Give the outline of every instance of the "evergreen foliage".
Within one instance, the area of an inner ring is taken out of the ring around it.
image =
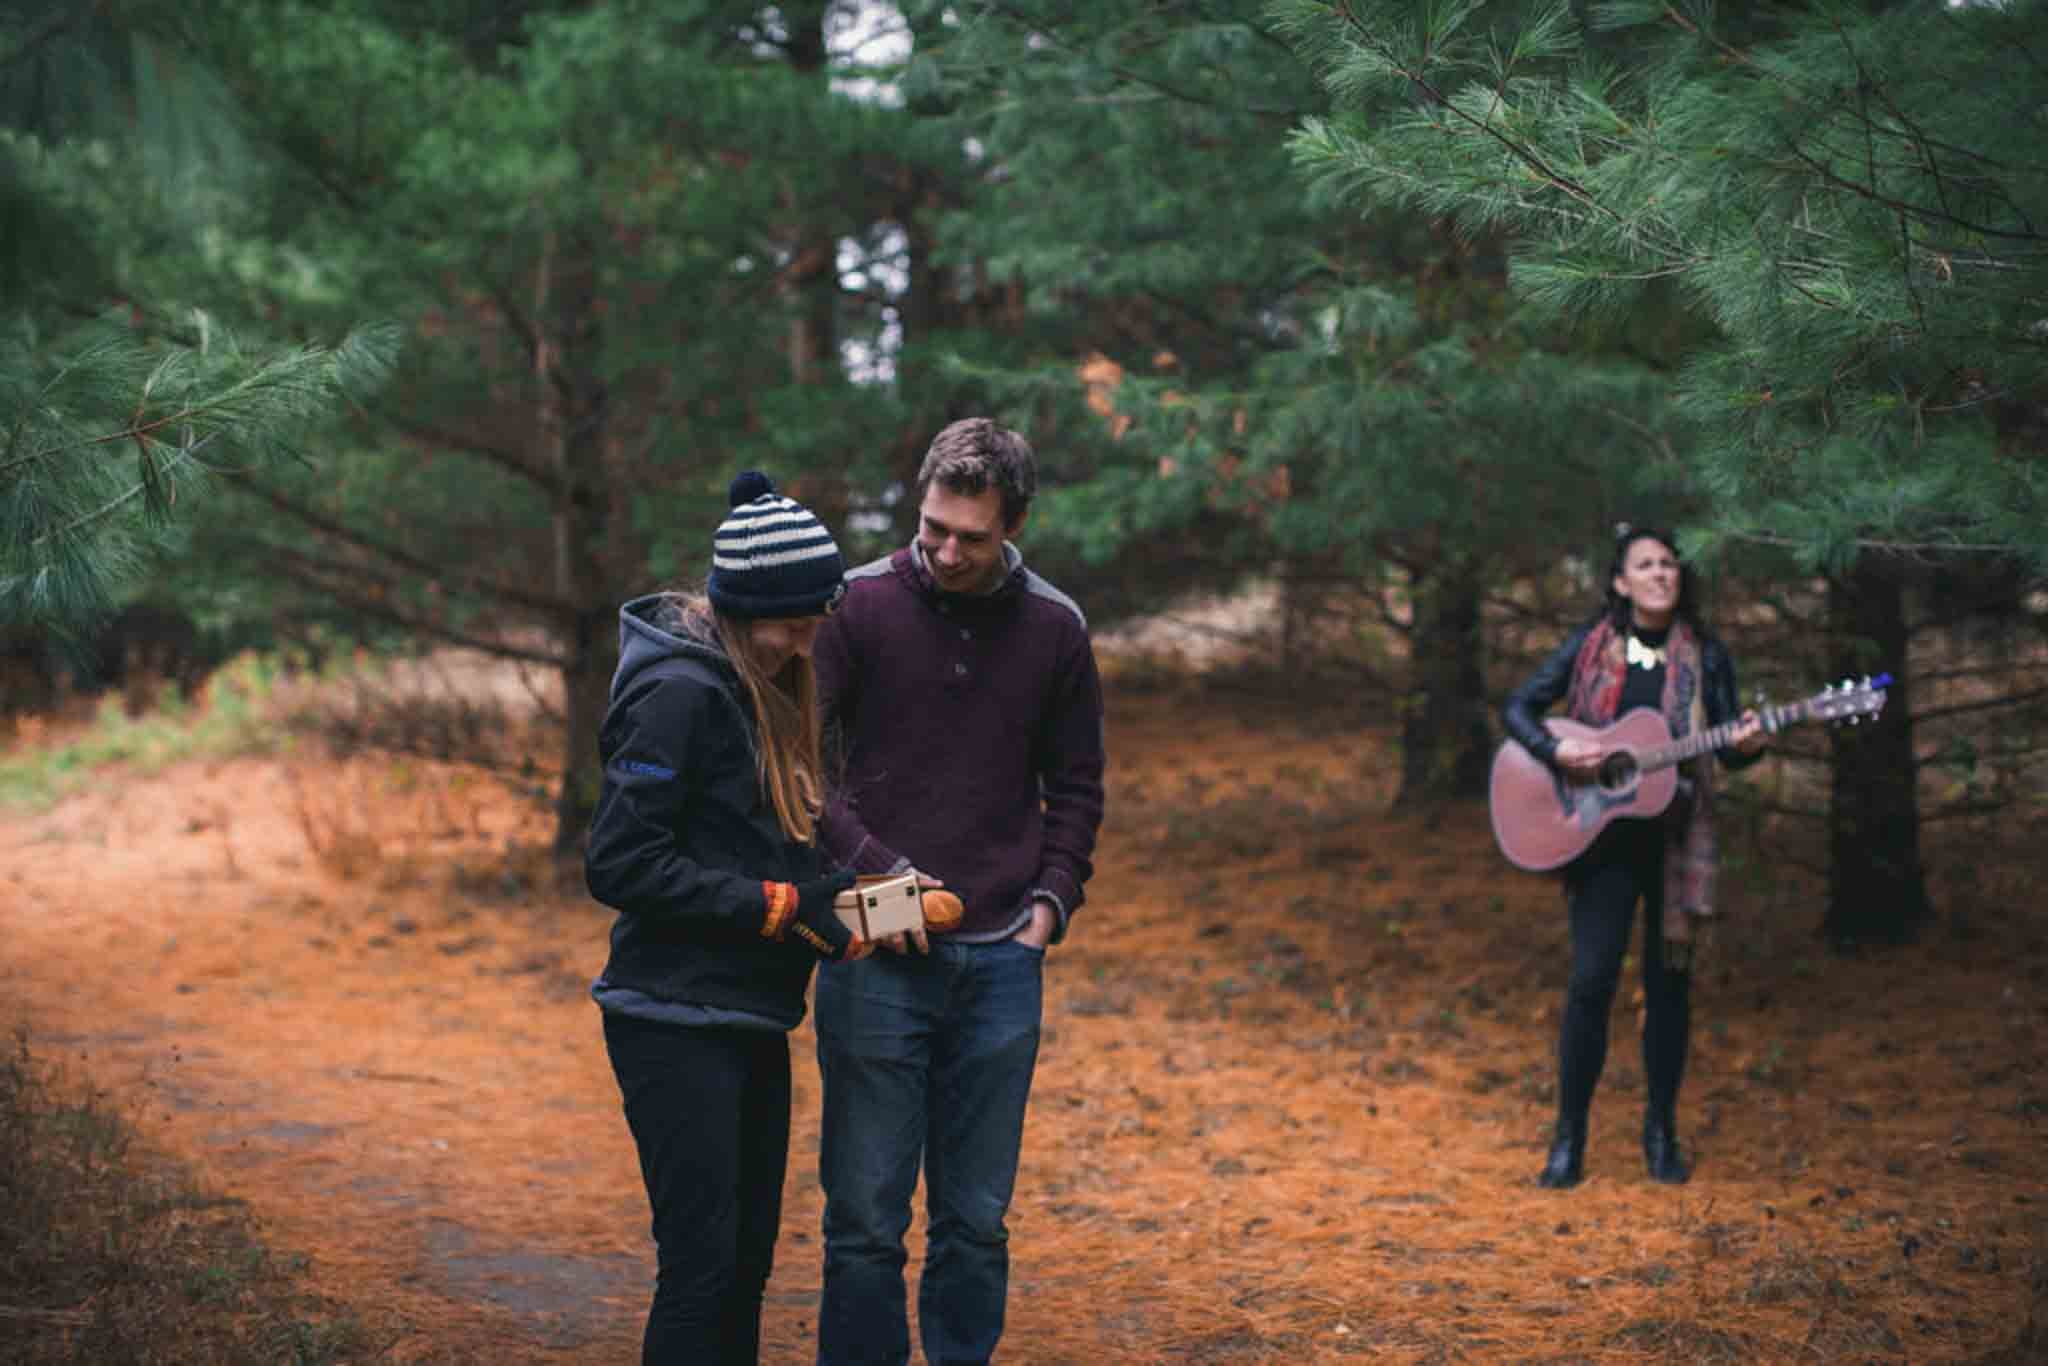
[[[1509,243],[1518,294],[1542,314],[1578,324],[1679,307],[1694,319],[1675,393],[1696,437],[1688,460],[1709,500],[1692,541],[1708,553],[1765,545],[1830,576],[1829,661],[1845,672],[1895,674],[1883,722],[1861,739],[1834,738],[1828,933],[1840,941],[1905,938],[1930,912],[1919,858],[1907,592],[1941,578],[2039,582],[2048,567],[2041,456],[2048,443],[2048,168],[2038,149],[2048,118],[2040,76],[2048,56],[2048,5],[1816,2],[1722,9],[1707,2],[1334,4],[1279,0],[1270,9],[1332,91],[1333,112],[1303,124],[1294,153],[1319,184],[1370,214],[1398,206],[1443,215]]]
[[[220,0],[205,12],[204,45],[278,171],[275,194],[247,198],[221,249],[176,267],[233,302],[238,318],[312,336],[368,311],[400,320],[404,346],[397,376],[349,432],[320,446],[318,468],[244,477],[250,514],[213,537],[208,552],[270,575],[281,612],[333,602],[358,618],[559,671],[566,722],[556,844],[573,852],[596,792],[594,731],[612,669],[620,599],[701,575],[733,472],[760,466],[835,522],[894,436],[891,392],[849,374],[847,355],[882,353],[886,321],[875,300],[841,289],[842,244],[873,237],[871,169],[904,120],[899,112],[835,92],[827,32],[845,7],[821,4],[766,10],[727,3],[529,4],[513,21],[476,4]]]
[[[368,383],[385,368],[389,340],[374,330],[355,334],[338,347],[303,347],[251,356],[226,335],[213,336],[202,315],[197,321],[204,339],[188,342],[151,338],[123,319],[69,331],[46,348],[19,318],[15,335],[0,340],[0,408],[10,422],[0,446],[0,616],[76,623],[105,607],[159,548],[183,492],[203,478],[275,465],[302,452],[306,431],[330,416],[339,395]]]
[[[1053,485],[1031,535],[1038,552],[1062,561],[1098,614],[1154,607],[1160,587],[1203,574],[1224,578],[1271,561],[1278,549],[1255,522],[1221,506],[1207,467],[1174,482],[1156,475],[1179,458],[1201,394],[1226,425],[1252,366],[1301,335],[1328,280],[1315,259],[1321,243],[1344,238],[1344,221],[1311,206],[1283,156],[1286,129],[1321,105],[1311,74],[1241,4],[1190,5],[1007,3],[947,7],[948,22],[923,30],[905,83],[913,108],[926,110],[975,152],[964,194],[938,224],[939,253],[1008,292],[1008,307],[989,325],[947,336],[950,382],[1001,408],[1036,441]],[[1114,603],[1115,581],[1133,573],[1145,588]],[[1074,558],[1112,568],[1091,576]]]
[[[105,610],[138,575],[204,476],[268,466],[302,450],[306,434],[349,396],[373,390],[389,360],[390,338],[375,328],[339,327],[340,343],[265,346],[219,326],[194,300],[152,292],[133,268],[138,248],[197,240],[221,186],[231,182],[235,128],[219,87],[180,45],[169,7],[146,4],[89,6],[22,2],[0,9],[0,298],[0,620],[72,628]]]
[[[1411,204],[1363,217],[1350,195],[1310,191],[1289,156],[1289,130],[1332,117],[1331,97],[1276,24],[1239,4],[1008,4],[964,5],[911,65],[914,89],[983,152],[975,194],[942,224],[941,243],[1020,289],[1019,320],[1005,351],[980,350],[958,372],[1019,412],[1055,452],[1063,483],[1050,494],[1034,540],[1110,568],[1103,577],[1143,588],[1128,608],[1156,608],[1161,592],[1278,565],[1296,603],[1337,587],[1354,594],[1394,585],[1416,609],[1393,620],[1411,633],[1415,663],[1403,681],[1409,797],[1476,792],[1490,747],[1478,623],[1481,594],[1520,566],[1545,565],[1596,540],[1611,521],[1685,494],[1680,419],[1640,360],[1512,315],[1496,245],[1455,235]]]
[[[1677,303],[1712,325],[1712,340],[1689,352],[1677,392],[1701,438],[1694,461],[1715,503],[1701,543],[1710,550],[1736,540],[1785,546],[1806,564],[1844,570],[1863,549],[2004,554],[2048,570],[2040,453],[2048,375],[2048,168],[2039,151],[2048,120],[2039,77],[2048,58],[2048,6],[1818,3],[1722,10],[1708,3],[1589,5],[1583,26],[1572,4],[1344,4],[1284,0],[1271,9],[1320,72],[1336,107],[1298,132],[1294,154],[1319,183],[1366,211],[1397,207],[1453,216],[1469,231],[1509,237],[1519,296],[1562,319],[1607,318]]]

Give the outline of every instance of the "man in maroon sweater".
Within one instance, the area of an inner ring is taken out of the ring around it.
[[[950,933],[905,935],[865,961],[835,965],[817,979],[815,1019],[824,1092],[820,1172],[826,1194],[824,1286],[817,1361],[828,1364],[908,1362],[904,1235],[921,1162],[928,1192],[927,1254],[919,1292],[920,1339],[929,1363],[986,1363],[1002,1332],[1009,1272],[1004,1217],[1012,1197],[1040,1029],[1044,957],[1082,903],[1103,806],[1102,696],[1084,618],[1072,601],[1026,567],[1010,540],[1022,527],[1038,482],[1029,444],[986,418],[952,423],[934,439],[918,477],[919,527],[912,545],[850,573],[845,603],[819,632],[814,653],[829,736],[835,734],[844,765],[820,829],[826,852],[862,874],[913,870],[961,897],[966,915]]]

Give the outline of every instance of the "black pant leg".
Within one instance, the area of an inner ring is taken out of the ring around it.
[[[1604,1066],[1609,1040],[1609,1019],[1628,945],[1637,904],[1661,873],[1661,846],[1654,842],[1658,829],[1649,822],[1622,822],[1609,829],[1569,872],[1568,885],[1572,964],[1559,1041],[1559,1122],[1583,1125]]]
[[[1642,1047],[1646,1078],[1648,1112],[1672,1131],[1678,1094],[1683,1079],[1689,1047],[1691,972],[1673,969],[1666,963],[1662,925],[1663,893],[1660,865],[1645,891],[1646,929],[1642,971],[1645,1001]]]
[[[1633,880],[1624,864],[1610,863],[1588,869],[1575,881],[1570,897],[1572,964],[1559,1038],[1559,1118],[1566,1125],[1583,1125],[1604,1066],[1608,1043],[1608,1021],[1633,917],[1635,894]]]
[[[607,1013],[603,1021],[607,1047],[620,1087],[650,1203],[657,1254],[657,1282],[643,1343],[642,1365],[752,1366],[758,1356],[759,1315],[779,1220],[789,1127],[790,1077],[786,1036],[774,1031],[685,1028]]]
[[[740,1137],[734,1288],[724,1335],[735,1362],[758,1362],[761,1312],[780,1224],[789,1144],[792,1097],[790,1053],[785,1035],[763,1031],[746,1040],[752,1054],[740,1107]]]

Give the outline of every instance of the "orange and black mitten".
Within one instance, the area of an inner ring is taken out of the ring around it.
[[[921,902],[925,925],[928,930],[944,932],[956,929],[964,918],[964,906],[959,897],[942,889],[927,889],[921,893]]]
[[[779,941],[793,934],[826,961],[863,958],[872,947],[852,935],[833,908],[836,894],[855,885],[852,873],[839,873],[798,884],[782,882],[763,882],[766,909],[761,928],[762,936]]]

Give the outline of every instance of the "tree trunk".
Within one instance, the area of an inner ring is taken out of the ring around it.
[[[553,547],[552,579],[555,596],[569,607],[569,620],[560,624],[563,646],[564,749],[555,806],[556,826],[551,848],[559,860],[579,859],[600,783],[596,734],[603,718],[616,651],[613,592],[602,571],[604,487],[607,476],[607,389],[592,367],[600,342],[593,252],[579,242],[559,251],[551,235],[539,266],[534,314],[540,337],[534,360],[543,439],[554,480],[550,513]]]
[[[1493,741],[1488,722],[1482,663],[1481,596],[1477,582],[1468,573],[1453,569],[1417,575],[1412,585],[1413,607],[1409,693],[1403,704],[1402,781],[1397,801],[1403,803],[1482,797],[1486,793]]]
[[[1311,581],[1303,561],[1293,556],[1282,559],[1279,567],[1278,600],[1280,622],[1279,663],[1284,674],[1293,675],[1306,665],[1306,656],[1313,654],[1311,641],[1316,610],[1316,601],[1321,589]]]
[[[792,202],[790,222],[786,225],[789,260],[782,274],[782,289],[789,307],[785,351],[790,379],[798,385],[820,384],[830,377],[838,367],[838,237],[831,225],[803,219]],[[784,47],[791,68],[803,78],[821,83],[825,80],[828,51],[824,26],[829,5],[813,0],[798,0],[778,6],[788,30]]]
[[[598,762],[598,731],[608,704],[610,681],[618,659],[615,609],[580,612],[568,644],[571,658],[563,669],[565,720],[565,750],[562,777],[555,802],[556,826],[552,847],[554,856],[561,861],[579,860],[601,778]]]
[[[1838,945],[1905,942],[1932,913],[1920,857],[1915,763],[1906,660],[1908,640],[1902,585],[1881,565],[1866,559],[1864,565],[1830,584],[1830,623],[1835,667],[1848,677],[1891,673],[1885,708],[1874,723],[1836,729],[1831,736],[1832,782],[1828,903],[1822,934]]]
[[[933,400],[946,392],[927,349],[941,330],[957,323],[952,271],[938,262],[937,221],[943,207],[940,194],[918,169],[907,166],[898,171],[900,185],[896,215],[905,234],[908,286],[898,305],[902,336],[896,361],[898,393],[903,397],[906,420],[895,445],[890,468],[899,475],[906,493],[913,488],[931,437],[944,423],[945,413]],[[914,533],[916,514],[913,498],[906,496],[895,509],[899,542]]]

